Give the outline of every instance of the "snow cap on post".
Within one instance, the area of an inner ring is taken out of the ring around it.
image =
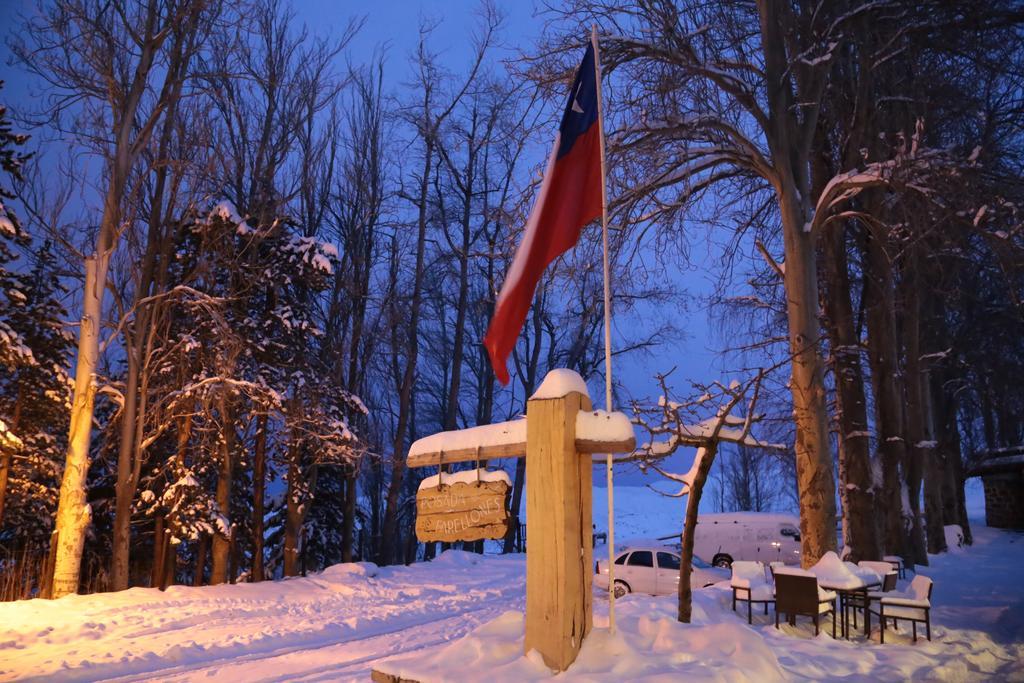
[[[561,398],[572,392],[577,392],[589,398],[588,390],[585,382],[577,372],[569,369],[560,368],[549,371],[541,385],[530,398],[530,400],[537,400]]]

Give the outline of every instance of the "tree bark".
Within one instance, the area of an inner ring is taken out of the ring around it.
[[[89,465],[89,453],[99,351],[99,336],[103,290],[105,284],[109,252],[105,249],[99,254],[85,258],[86,277],[83,292],[83,312],[80,324],[77,362],[67,454],[60,492],[55,527],[58,546],[56,550],[51,597],[58,598],[78,591],[81,560],[84,547],[86,529],[91,522],[91,509],[86,500],[86,481]],[[108,203],[114,200],[108,196]]]
[[[918,297],[918,279],[914,271],[916,266],[911,259],[904,271],[901,282],[903,293],[903,320],[906,434],[908,442],[906,476],[911,516],[911,549],[915,564],[928,565],[927,549],[921,509],[921,495],[925,461],[930,455],[927,441],[925,407],[922,392],[922,378],[920,358],[920,303]],[[941,524],[941,507],[938,518]],[[940,523],[939,536],[943,535]]]
[[[289,459],[283,553],[284,576],[289,577],[297,576],[299,572],[299,545],[302,523],[302,516],[301,512],[304,502],[299,483],[301,472],[298,460],[299,455],[297,444],[292,443],[289,448]]]
[[[153,552],[150,583],[150,587],[159,587],[162,581],[164,568],[166,563],[164,556],[165,546],[164,529],[165,527],[163,515],[157,515],[154,521],[153,544]]]
[[[357,497],[357,488],[358,468],[353,464],[346,473],[344,481],[344,515],[342,525],[342,562],[352,562],[354,558],[353,548],[354,540],[354,532]]]
[[[876,522],[875,493],[872,471],[866,403],[860,355],[860,346],[855,326],[846,253],[845,224],[841,223],[822,234],[823,271],[825,275],[824,300],[825,322],[829,334],[835,385],[840,471],[840,498],[843,505],[844,543],[850,550],[850,561],[881,559],[881,553]]]
[[[205,534],[201,533],[197,541],[197,545],[196,556],[192,586],[197,587],[204,585],[204,577],[208,548],[209,537]]]
[[[257,424],[255,438],[253,472],[253,540],[251,581],[259,582],[264,580],[264,521],[265,511],[264,507],[266,451],[267,437],[267,424],[268,418],[266,414],[262,414],[257,417]]]
[[[691,623],[692,615],[692,591],[691,582],[694,538],[702,492],[712,465],[717,453],[718,443],[712,442],[700,449],[704,451],[698,468],[688,494],[683,528],[678,592],[678,607],[677,620],[682,623]]]
[[[801,560],[804,567],[811,566],[827,552],[836,549],[835,522],[835,487],[824,385],[824,365],[820,348],[819,298],[814,237],[805,229],[810,215],[809,161],[801,122],[796,119],[795,109],[804,105],[793,101],[792,74],[787,56],[787,31],[794,27],[783,27],[784,18],[792,18],[785,4],[772,0],[759,3],[762,50],[764,54],[769,114],[766,131],[773,162],[772,181],[778,198],[784,245],[785,262],[784,281],[787,304],[789,350],[792,358],[791,387],[796,435],[795,443],[801,531]]]
[[[891,264],[886,250],[878,234],[869,234],[864,247],[864,296],[866,308],[868,356],[874,395],[878,442],[882,466],[883,484],[881,507],[883,518],[883,544],[885,553],[902,557],[909,564],[913,563],[909,542],[907,514],[910,510],[904,510],[904,496],[905,486],[902,473],[906,459],[906,445],[902,407],[902,384],[898,364],[898,355]]]
[[[219,400],[219,413],[222,421],[220,447],[220,468],[216,491],[216,500],[220,511],[227,521],[227,536],[218,533],[212,538],[212,550],[211,585],[228,582],[232,526],[231,521],[231,503],[233,468],[234,430],[233,412],[227,408],[227,399],[222,396]]]
[[[410,318],[404,370],[399,388],[398,416],[392,450],[392,470],[387,492],[385,513],[382,524],[382,536],[378,553],[379,564],[390,564],[394,562],[400,549],[398,545],[398,515],[399,499],[405,473],[405,445],[410,417],[410,411],[418,352],[419,328],[426,240],[428,191],[433,159],[435,127],[431,127],[425,133],[425,145],[419,196],[416,257],[413,275],[413,288],[409,314]],[[424,116],[430,116],[425,109]]]
[[[803,231],[802,213],[797,206],[795,188],[791,196],[783,193],[780,203],[783,218],[786,264],[785,275],[789,329],[789,347],[792,358],[791,387],[796,428],[796,452],[801,534],[801,561],[804,567],[812,566],[827,552],[836,549],[835,526],[835,490],[824,391],[824,366],[819,345],[818,292],[815,249],[810,234]]]
[[[131,509],[135,494],[135,487],[132,480],[132,458],[135,439],[139,375],[139,364],[134,347],[134,337],[126,335],[127,355],[127,376],[121,417],[115,490],[115,512],[113,524],[112,554],[111,558],[110,587],[113,592],[127,589],[129,584],[129,565]]]

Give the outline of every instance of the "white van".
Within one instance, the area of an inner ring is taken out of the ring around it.
[[[770,562],[782,562],[786,564],[800,564],[800,543],[799,518],[793,515],[772,513],[734,512],[734,513],[699,514],[694,541],[694,553],[708,560],[716,567],[730,567],[735,560]]]

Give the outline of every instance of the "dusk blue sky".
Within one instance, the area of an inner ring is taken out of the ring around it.
[[[367,62],[375,51],[383,51],[386,57],[386,78],[390,88],[396,90],[409,81],[408,55],[415,49],[421,23],[425,20],[435,24],[430,44],[447,67],[455,73],[463,71],[472,51],[469,36],[476,22],[477,0],[390,0],[335,2],[324,0],[296,0],[293,5],[299,19],[307,24],[311,32],[326,35],[339,32],[351,17],[365,17],[364,26],[351,43],[345,56],[354,63]],[[712,332],[700,297],[712,290],[713,269],[682,265],[670,277],[693,297],[681,319],[674,306],[669,311],[650,306],[644,316],[673,318],[682,333],[650,353],[618,361],[615,374],[625,391],[624,399],[656,396],[658,390],[652,375],[676,367],[675,384],[681,393],[687,389],[689,381],[712,381],[722,371],[714,352],[722,343]],[[0,0],[0,23],[6,37],[0,51],[0,77],[8,83],[0,95],[17,112],[20,104],[31,105],[40,89],[19,67],[11,65],[7,40],[18,23],[18,15],[34,13],[35,0]],[[495,57],[506,58],[531,49],[542,35],[547,17],[537,12],[542,6],[527,1],[496,3],[505,16]],[[721,253],[720,246],[702,241],[691,246],[693,262],[711,262]],[[599,377],[590,383],[596,406],[603,403],[603,386]],[[639,475],[623,472],[623,481],[640,483]],[[700,229],[695,234],[705,239],[707,233]],[[546,148],[537,154],[547,156]],[[604,477],[594,477],[602,483]]]

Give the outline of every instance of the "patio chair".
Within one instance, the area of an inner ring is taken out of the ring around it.
[[[869,561],[860,561],[857,566],[863,569],[867,569],[879,575],[883,581],[879,589],[870,591],[866,593],[853,593],[848,596],[847,601],[848,606],[853,608],[853,618],[854,628],[857,628],[857,609],[867,610],[871,602],[880,600],[883,594],[893,591],[896,587],[898,574],[889,562]]]
[[[785,613],[790,624],[795,624],[796,616],[808,616],[813,619],[816,637],[820,632],[820,617],[832,612],[832,638],[836,637],[836,593],[818,588],[817,577],[808,572],[786,568],[780,568],[775,571],[776,591],[776,629],[779,625],[779,613]]]
[[[870,609],[864,618],[869,619],[871,614],[878,615],[881,624],[880,642],[884,644],[884,635],[886,628],[886,619],[893,619],[893,627],[897,628],[897,619],[912,622],[913,636],[914,643],[917,639],[916,628],[917,623],[925,623],[927,640],[931,641],[930,628],[930,600],[933,588],[933,581],[926,576],[916,575],[906,592],[891,591],[880,596],[878,600],[878,610]]]
[[[881,577],[883,585],[882,590],[886,592],[895,588],[895,583],[898,575],[898,571],[890,562],[882,561],[870,561],[867,560],[858,562],[859,567],[872,570]],[[887,589],[885,585],[889,576],[892,576],[892,587]]]
[[[893,555],[888,555],[881,558],[897,570],[899,580],[905,578],[906,569],[904,561],[902,557]]]
[[[762,563],[753,561],[734,561],[732,565],[732,577],[730,583],[732,590],[732,603],[733,611],[736,611],[737,601],[746,601],[748,605],[748,624],[752,624],[752,604],[757,603],[764,604],[764,614],[768,614],[768,603],[775,603],[773,587],[766,578],[765,569]]]

